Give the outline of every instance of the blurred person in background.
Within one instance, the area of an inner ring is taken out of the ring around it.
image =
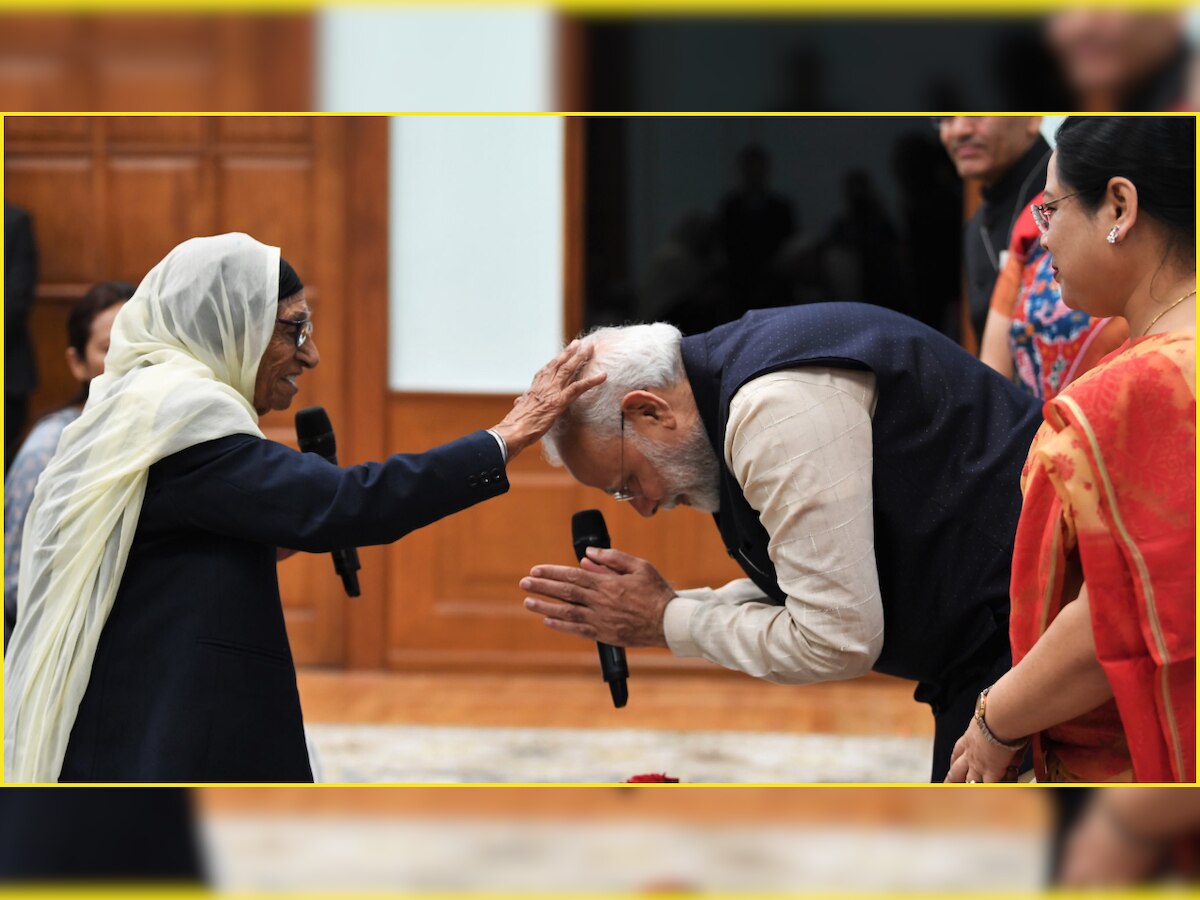
[[[1166,788],[1112,788],[1093,791],[1086,807],[1067,838],[1065,852],[1058,875],[1058,883],[1064,888],[1121,888],[1170,879],[1195,883],[1200,877],[1200,791]]]
[[[4,288],[4,319],[5,347],[4,351],[5,431],[4,465],[6,477],[9,465],[16,453],[28,414],[28,398],[36,386],[37,380],[34,353],[27,326],[28,317],[34,301],[37,278],[37,253],[31,217],[25,209],[6,202],[4,208],[5,229],[4,238],[5,281]]]
[[[1042,401],[1050,399],[1128,339],[1128,327],[1123,317],[1095,317],[1064,305],[1053,269],[1053,257],[1042,245],[1040,232],[1031,215],[1022,215],[1015,226],[1004,265],[995,286],[981,343],[980,359]],[[1031,205],[1040,205],[1045,197],[1040,191]]]
[[[56,451],[63,430],[80,416],[87,399],[90,381],[103,372],[113,322],[122,305],[134,292],[134,286],[123,282],[103,282],[93,286],[73,308],[68,316],[66,362],[71,373],[80,384],[79,390],[63,407],[42,417],[35,425],[22,445],[4,482],[5,571],[4,576],[4,639],[6,648],[17,618],[17,592],[23,528],[37,481]]]
[[[572,379],[591,351],[575,342],[542,369],[499,424],[421,454],[396,454],[384,462],[340,468],[313,453],[299,453],[264,437],[258,417],[289,408],[299,389],[297,379],[320,363],[303,282],[277,250],[241,233],[184,241],[151,270],[115,320],[104,373],[93,381],[85,411],[64,431],[58,450],[39,481],[27,520],[19,585],[20,614],[5,661],[5,781],[312,781],[294,667],[280,601],[276,565],[278,547],[314,552],[394,541],[416,529],[508,491],[507,463],[541,436],[570,401],[605,378]]]
[[[982,202],[963,230],[963,262],[966,291],[963,344],[969,348],[977,348],[984,331],[991,299],[999,275],[1004,268],[1014,228],[1044,184],[1046,167],[1051,150],[1040,131],[1041,117],[1032,116],[949,116],[933,119],[942,143],[963,181],[977,181],[982,187]]]
[[[1024,501],[1013,554],[1011,633],[1014,668],[978,697],[975,717],[956,746],[949,781],[1001,781],[1031,737],[1038,781],[1195,781],[1195,291],[1195,122],[1191,118],[1074,117],[1062,124],[1048,171],[1044,202],[1033,210],[1066,304],[1099,317],[1124,316],[1132,340],[1049,402],[1022,475]]]
[[[656,646],[780,684],[807,684],[855,678],[873,670],[919,683],[914,698],[931,706],[935,723],[931,770],[934,781],[944,779],[954,742],[970,721],[977,693],[1011,666],[1007,624],[1011,548],[1019,510],[1019,467],[1040,419],[1038,404],[940,333],[892,310],[857,303],[818,303],[749,313],[737,321],[689,338],[665,322],[598,330],[587,336],[609,380],[574,403],[544,441],[545,454],[582,484],[601,489],[646,517],[681,504],[712,513],[726,550],[748,576],[721,587],[676,591],[651,563],[616,550],[591,551],[580,567],[537,565],[519,586],[549,599],[526,598],[524,606],[556,631],[622,646]]]
[[[719,231],[728,269],[729,289],[733,307],[730,318],[736,318],[747,310],[779,305],[786,300],[786,288],[779,265],[779,253],[789,238],[799,227],[797,217],[790,200],[770,187],[770,156],[760,144],[749,144],[740,151],[737,158],[739,184],[722,199],[718,217]]]
[[[1056,13],[1050,17],[1046,29],[1048,44],[1056,56],[1069,89],[1077,99],[1072,108],[1088,111],[1158,112],[1181,110],[1187,106],[1186,98],[1189,58],[1184,29],[1184,13],[1179,9],[1171,11],[1142,11],[1080,8]]]

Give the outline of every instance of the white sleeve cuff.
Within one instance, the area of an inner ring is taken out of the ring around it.
[[[677,596],[666,605],[663,622],[664,632],[669,648],[676,657],[701,657],[701,651],[692,638],[690,623],[693,613],[703,605],[702,601],[689,597]]]
[[[508,457],[508,449],[505,441],[501,435],[494,429],[486,429],[487,433],[493,436],[499,446],[502,456],[503,462],[507,465]]]

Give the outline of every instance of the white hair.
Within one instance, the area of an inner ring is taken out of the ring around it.
[[[565,436],[579,429],[587,429],[592,437],[616,436],[620,429],[620,402],[630,391],[663,389],[677,384],[685,377],[681,351],[682,334],[675,326],[662,322],[597,328],[585,334],[584,339],[594,345],[593,358],[577,373],[576,379],[598,369],[608,374],[606,380],[579,397],[558,420],[542,440],[543,454],[553,466],[562,466],[561,445]]]

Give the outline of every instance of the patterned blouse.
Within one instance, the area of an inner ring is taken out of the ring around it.
[[[55,453],[63,430],[81,414],[80,408],[71,406],[49,414],[38,421],[21,447],[4,479],[4,638],[6,646],[16,620],[17,591],[23,529],[38,479]]]
[[[1040,400],[1050,400],[1070,383],[1124,343],[1128,337],[1128,326],[1123,318],[1094,318],[1063,303],[1059,286],[1054,277],[1052,255],[1040,245],[1040,236],[1031,216],[1024,216],[1014,228],[1009,251],[992,296],[991,308],[1010,319],[1008,342],[1013,361],[1014,381]],[[1041,203],[1041,195],[1032,202]]]

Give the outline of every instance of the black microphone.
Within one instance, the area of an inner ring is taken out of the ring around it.
[[[572,518],[572,537],[575,554],[581,562],[584,558],[588,547],[608,549],[612,546],[602,513],[594,508],[575,513]],[[603,679],[608,683],[614,706],[620,708],[626,705],[628,698],[627,680],[629,673],[625,650],[602,642],[597,643]]]
[[[322,406],[312,406],[296,412],[295,421],[299,450],[314,453],[337,466],[335,435],[328,415]],[[347,595],[353,597],[361,596],[357,573],[361,566],[356,547],[332,551],[335,570],[341,578]]]

